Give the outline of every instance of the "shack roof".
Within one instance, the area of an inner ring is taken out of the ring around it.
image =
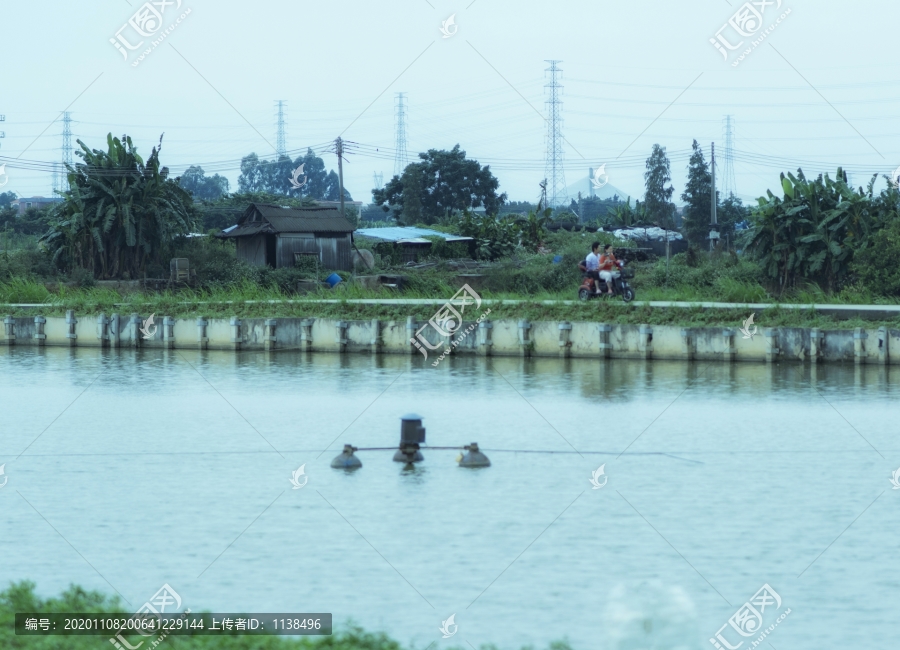
[[[252,203],[238,220],[238,224],[217,234],[218,238],[230,238],[250,236],[262,233],[349,233],[354,231],[354,227],[337,209],[320,207],[304,208],[283,208],[275,205]]]
[[[429,229],[413,227],[383,227],[381,228],[364,228],[356,230],[356,235],[388,242],[397,243],[431,243],[423,237],[429,236],[435,236],[443,238],[447,242],[473,241],[471,237],[460,236]]]

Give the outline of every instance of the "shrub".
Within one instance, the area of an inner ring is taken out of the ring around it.
[[[40,279],[51,279],[56,277],[57,271],[51,260],[47,254],[38,250],[20,250],[0,253],[0,281],[14,277],[20,277]]]
[[[457,259],[470,257],[469,248],[467,242],[448,242],[444,239],[438,236],[426,236],[423,238],[432,242],[432,245],[428,252],[428,257],[435,259]]]
[[[887,297],[900,297],[900,220],[896,220],[890,225],[882,229],[873,236],[871,246],[856,253],[851,268],[852,273],[863,287],[874,294]]]
[[[70,280],[77,286],[81,288],[89,288],[95,286],[96,282],[92,272],[90,270],[82,268],[74,268],[70,274]]]

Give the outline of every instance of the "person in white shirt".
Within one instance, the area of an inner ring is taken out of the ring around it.
[[[588,276],[594,279],[595,291],[600,293],[599,274],[600,258],[598,253],[600,246],[600,242],[593,242],[591,246],[591,252],[587,257],[585,261],[585,268],[586,266]]]

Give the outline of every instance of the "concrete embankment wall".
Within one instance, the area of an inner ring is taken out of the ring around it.
[[[141,315],[80,316],[70,311],[65,317],[4,317],[0,345],[137,348],[253,350],[299,350],[337,352],[359,352],[420,355],[426,350],[429,362],[437,361],[447,349],[454,355],[559,357],[566,358],[611,358],[770,362],[783,360],[893,364],[900,364],[900,330],[886,327],[837,330],[797,328],[761,328],[753,338],[745,338],[738,328],[631,325],[589,322],[533,322],[510,320],[467,322],[451,337],[443,336],[425,321],[381,321],[377,320],[353,321],[318,318],[241,318],[219,319],[157,317],[149,340],[141,334]],[[412,343],[422,327],[419,347]]]

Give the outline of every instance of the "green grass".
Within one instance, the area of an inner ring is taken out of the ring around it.
[[[34,315],[61,316],[70,308],[80,315],[150,313],[181,318],[205,317],[209,318],[311,317],[357,320],[405,320],[409,315],[424,321],[434,315],[435,305],[398,305],[349,303],[345,300],[361,298],[435,298],[434,292],[412,291],[397,295],[348,286],[342,290],[323,290],[308,297],[288,296],[277,289],[249,285],[238,288],[197,292],[189,291],[121,295],[108,289],[66,289],[51,297],[50,306],[37,309],[7,306],[2,312],[18,316]],[[558,299],[573,300],[574,296],[549,293],[526,297],[508,293],[497,294],[484,292],[484,299],[527,300],[515,305],[491,304],[491,319],[525,319],[533,321],[607,322],[611,323],[692,326],[736,326],[745,315],[732,309],[706,309],[698,307],[661,308],[603,300],[546,305],[540,301]],[[781,309],[776,306],[757,313],[756,322],[772,327],[816,327],[834,329],[881,326],[900,327],[900,318],[885,321],[839,320],[807,310]],[[14,286],[0,285],[0,297],[21,298],[20,290],[32,297],[38,297],[36,289],[27,284]],[[448,299],[456,289],[448,285],[437,297]],[[680,299],[697,302],[706,298],[680,295]],[[318,299],[339,299],[336,303],[314,302]],[[671,299],[663,294],[651,297],[655,299]]]
[[[29,581],[9,585],[5,591],[0,592],[0,647],[4,650],[109,650],[112,646],[108,636],[15,636],[14,621],[16,612],[53,613],[127,613],[117,598],[71,586],[58,597],[43,599],[34,594],[35,585]],[[270,636],[169,636],[158,647],[176,650],[404,650],[404,646],[382,633],[368,632],[357,626],[350,624],[332,636],[289,638]],[[573,650],[565,641],[551,643],[549,650]],[[481,645],[479,650],[497,650],[496,646]],[[130,642],[135,645],[143,637],[131,636]],[[462,650],[463,646],[456,645],[447,650]],[[144,643],[141,650],[146,650],[150,644]]]

